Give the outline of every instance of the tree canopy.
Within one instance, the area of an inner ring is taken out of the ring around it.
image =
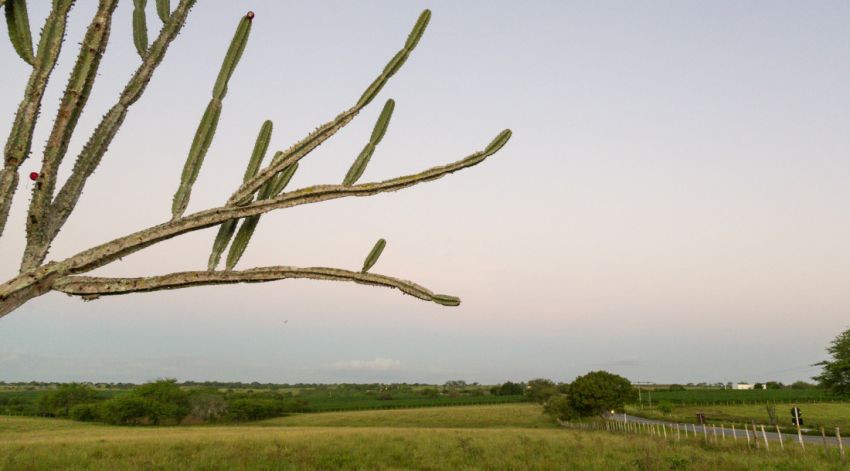
[[[850,329],[847,329],[835,338],[827,349],[832,358],[821,362],[815,364],[823,367],[821,374],[812,378],[818,381],[821,386],[830,390],[835,394],[844,395],[850,395]]]

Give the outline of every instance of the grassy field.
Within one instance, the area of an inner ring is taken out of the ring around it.
[[[779,403],[794,402],[810,402],[847,401],[849,398],[832,396],[826,390],[817,388],[801,389],[788,389],[779,389],[741,390],[725,389],[690,389],[683,391],[666,391],[662,390],[642,391],[643,404],[647,404],[650,397],[653,404],[664,401],[676,404],[705,404],[718,403],[731,404],[762,403],[770,401]]]
[[[740,405],[674,406],[671,414],[663,414],[656,409],[645,408],[641,409],[628,408],[629,412],[640,416],[678,422],[692,423],[696,421],[696,412],[704,412],[707,422],[716,424],[725,423],[748,423],[752,421],[762,424],[769,424],[769,418],[765,405]],[[850,433],[850,403],[799,403],[804,421],[804,427],[817,429],[822,425],[829,431],[833,431],[837,425]],[[776,411],[778,422],[781,427],[791,429],[791,417],[790,412],[791,404],[777,404]]]
[[[541,415],[539,407],[523,404],[513,405],[299,415],[242,426],[157,427],[114,427],[40,418],[0,417],[0,467],[5,470],[78,470],[171,469],[189,470],[308,469],[481,469],[504,470],[514,469],[665,470],[670,469],[723,470],[819,470],[844,469],[838,458],[813,449],[804,455],[797,451],[764,453],[727,444],[672,443],[654,437],[618,435],[611,433],[560,428]]]

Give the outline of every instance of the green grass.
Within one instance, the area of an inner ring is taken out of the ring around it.
[[[624,435],[556,427],[541,414],[538,406],[516,405],[334,413],[299,415],[249,425],[233,426],[162,427],[112,427],[53,419],[0,417],[0,470],[132,470],[136,469],[227,470],[424,469],[543,470],[566,469],[597,470],[652,470],[683,469],[706,470],[819,470],[844,469],[837,457],[812,448],[804,454],[797,450],[750,451],[736,444],[706,445],[696,441],[676,443],[649,436]]]
[[[341,412],[332,412],[317,414],[298,414],[286,417],[266,420],[259,424],[272,426],[331,427],[372,427],[435,428],[552,428],[558,426],[551,418],[541,413],[540,406],[532,404],[512,404],[506,405],[462,406],[447,408],[408,409],[396,410]]]
[[[707,404],[712,403],[737,404],[773,402],[781,403],[792,402],[820,402],[846,400],[849,398],[832,396],[827,390],[815,388],[803,389],[789,389],[734,390],[730,389],[691,389],[683,391],[672,391],[654,390],[650,392],[646,391],[642,392],[644,404],[646,404],[650,395],[653,404],[664,401],[676,404]]]
[[[769,417],[764,404],[757,405],[737,405],[675,406],[670,414],[663,414],[655,409],[646,408],[642,409],[628,408],[629,412],[640,416],[678,422],[696,422],[696,412],[703,412],[708,423],[749,423],[754,420],[757,424],[769,424]],[[838,426],[842,429],[850,432],[850,403],[804,403],[798,405],[801,409],[805,428],[817,429],[822,425],[829,431],[834,432],[834,428]],[[790,404],[777,404],[776,409],[777,420],[780,426],[791,430]]]

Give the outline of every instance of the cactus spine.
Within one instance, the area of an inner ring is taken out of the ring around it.
[[[267,151],[270,141],[273,125],[270,120],[266,120],[261,127],[260,131],[255,142],[251,157],[243,178],[243,182],[251,178],[256,174]],[[208,263],[208,270],[215,270],[220,261],[221,255],[233,236],[237,225],[237,219],[232,219],[222,223],[216,236]]]
[[[371,134],[370,139],[356,159],[348,171],[343,181],[343,185],[348,186],[352,185],[357,182],[362,175],[372,156],[376,147],[381,141],[387,130],[394,108],[395,104],[394,100],[389,99],[385,104]]]
[[[144,59],[148,49],[148,40],[145,9],[147,0],[134,0],[133,21],[133,36],[134,44],[139,55]]]
[[[8,31],[9,36],[15,50],[22,59],[29,64],[33,65],[34,58],[33,51],[32,38],[29,24],[26,0],[8,0],[5,4],[5,14]]]
[[[367,273],[378,260],[386,245],[386,241],[382,238],[377,241],[364,261],[361,273]]]
[[[170,4],[170,0],[156,0],[156,10],[159,17],[163,23],[167,22],[170,16],[171,11]]]
[[[222,105],[222,101],[227,91],[227,84],[238,62],[247,43],[252,23],[248,16],[244,16],[240,21],[223,62],[213,90],[213,95],[198,127],[183,170],[179,187],[173,198],[172,215],[175,220],[184,213],[189,201],[192,187],[198,175],[205,156],[214,136],[218,122]]]

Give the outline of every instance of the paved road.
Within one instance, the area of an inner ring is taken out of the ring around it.
[[[704,426],[696,424],[678,424],[680,428],[686,427],[690,436],[695,432],[700,435],[708,435],[709,439],[713,440],[714,428],[716,427],[718,441],[724,432],[728,439],[734,439],[732,429],[718,426],[713,427],[709,425]],[[675,428],[677,424],[675,423],[639,417],[626,414],[609,414],[608,419],[612,421],[619,422],[654,424],[664,424]],[[797,434],[782,433],[782,440],[786,446],[799,446]],[[823,438],[820,436],[808,435],[803,434],[802,439],[807,444],[823,445]],[[768,440],[779,442],[779,433],[767,431],[767,425],[765,428]],[[833,446],[838,446],[838,440],[833,436],[827,436],[827,444]],[[746,439],[746,432],[736,427],[735,433],[739,439]],[[763,444],[763,438],[760,426],[757,426],[759,444]],[[850,442],[842,437],[844,444],[850,446]],[[750,429],[749,433],[752,439],[752,430]],[[668,434],[670,430],[668,427]]]

